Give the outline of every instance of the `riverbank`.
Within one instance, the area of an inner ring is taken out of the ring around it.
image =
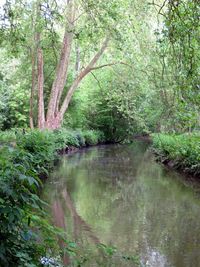
[[[44,204],[38,196],[39,189],[42,187],[42,181],[43,177],[48,177],[49,171],[53,168],[55,160],[59,157],[59,152],[64,152],[68,151],[72,148],[77,149],[82,147],[94,145],[105,142],[103,134],[97,131],[73,131],[64,129],[52,132],[46,131],[30,131],[0,132],[0,139],[1,144],[0,153],[0,215],[1,227],[0,232],[2,240],[0,254],[0,261],[3,266],[10,266],[14,263],[18,266],[39,266],[39,259],[43,256],[50,252],[51,256],[59,255],[60,249],[58,246],[58,239],[65,243],[67,248],[66,234],[61,234],[61,230],[51,226],[44,210]]]
[[[196,134],[152,134],[153,148],[158,160],[172,168],[185,173],[193,176],[199,179],[200,177],[200,135],[196,133]]]

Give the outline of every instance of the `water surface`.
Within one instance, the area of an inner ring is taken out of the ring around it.
[[[145,143],[137,142],[131,145],[113,145],[94,147],[63,157],[61,165],[52,174],[45,187],[44,197],[51,205],[55,224],[66,229],[70,238],[83,242],[87,241],[95,243],[101,242],[109,245],[113,245],[126,254],[133,255],[139,254],[144,264],[154,267],[200,267],[200,201],[198,195],[189,187],[182,182],[181,176],[157,163]]]

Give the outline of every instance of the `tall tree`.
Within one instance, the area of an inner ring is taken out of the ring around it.
[[[30,125],[33,129],[34,120],[33,116],[37,113],[37,124],[39,128],[57,129],[61,126],[64,116],[75,90],[86,75],[88,75],[92,70],[117,63],[110,60],[100,66],[95,66],[106,50],[111,36],[117,33],[116,26],[119,28],[117,20],[124,14],[123,10],[127,10],[129,0],[125,1],[119,1],[113,0],[106,4],[102,1],[96,1],[68,0],[64,3],[58,3],[50,0],[46,1],[32,1],[31,4],[26,0],[14,1],[7,1],[4,9],[5,15],[2,21],[5,23],[2,31],[9,31],[16,46],[21,48],[24,54],[22,47],[26,47],[30,48],[32,65],[32,86],[30,100]],[[54,76],[50,90],[46,91],[45,83],[48,78],[46,76],[48,69],[45,56],[48,53],[55,54],[58,58],[55,69],[52,73],[50,80]],[[72,65],[75,65],[74,58],[77,53],[77,45],[79,50],[78,60],[79,66],[75,72],[70,75]],[[37,112],[34,112],[34,94],[36,86],[38,91]],[[64,38],[60,44],[60,37],[63,31],[64,25]],[[115,10],[121,6],[120,12]],[[30,13],[32,20],[28,18]]]

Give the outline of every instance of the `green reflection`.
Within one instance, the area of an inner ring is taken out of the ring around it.
[[[180,176],[172,171],[167,170],[155,162],[151,154],[148,150],[146,145],[137,141],[134,145],[126,145],[104,146],[87,149],[75,154],[64,157],[61,166],[54,172],[45,189],[44,198],[53,205],[59,201],[63,211],[56,215],[57,220],[53,212],[54,220],[60,221],[61,226],[66,227],[69,236],[82,243],[86,242],[111,244],[117,247],[122,252],[134,255],[140,253],[143,263],[158,267],[166,266],[185,267],[200,267],[200,233],[199,229],[200,221],[200,201],[195,196],[191,188],[185,186],[180,180]]]

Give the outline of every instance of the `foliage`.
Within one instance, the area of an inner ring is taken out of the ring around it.
[[[98,137],[96,136],[95,135],[93,132],[89,131],[85,131],[84,134],[84,135],[86,142],[87,145],[94,145],[98,143]]]
[[[73,131],[72,130],[60,129],[61,130],[56,130],[54,131],[55,141],[57,145],[60,148],[67,148],[68,146],[72,146],[77,147],[86,145],[82,135],[81,134],[79,138],[79,132]]]
[[[16,139],[16,135],[15,130],[10,131],[12,130],[9,131],[4,131],[6,132],[0,131],[0,145],[5,143],[9,143],[13,142],[13,145]]]
[[[37,172],[37,173],[44,172],[49,169],[52,164],[55,157],[55,151],[56,147],[55,146],[54,137],[51,133],[47,131],[44,132],[37,130],[33,131],[27,132],[24,134],[19,132],[16,136],[17,141],[16,139],[17,148],[23,149],[27,152],[29,156],[29,160],[32,165]]]
[[[80,16],[77,20],[74,32],[74,41],[71,54],[68,78],[62,97],[66,94],[77,73],[77,63],[81,70],[96,52],[97,46],[109,32],[110,40],[106,53],[100,60],[99,65],[108,65],[107,67],[93,70],[82,83],[72,99],[63,126],[75,129],[90,129],[103,131],[107,139],[114,141],[128,139],[135,133],[144,133],[161,131],[175,131],[181,133],[199,129],[199,56],[198,42],[199,30],[199,6],[196,0],[188,1],[155,1],[154,5],[150,4],[145,1],[119,1],[113,0],[108,3],[92,1],[78,1]],[[0,89],[0,129],[9,129],[13,127],[25,127],[28,123],[29,99],[31,84],[31,53],[33,49],[34,21],[40,32],[42,40],[41,44],[44,54],[45,63],[44,68],[45,105],[47,104],[55,73],[55,67],[59,54],[62,38],[61,29],[64,23],[63,5],[55,5],[54,1],[48,1],[41,8],[41,18],[35,21],[36,13],[36,2],[21,1],[17,4],[13,1],[7,1],[1,16],[1,27],[2,47],[0,51],[1,58]],[[38,100],[34,99],[34,108]],[[160,22],[157,21],[157,14]],[[36,111],[33,116],[37,116]]]
[[[123,141],[129,139],[136,133],[146,133],[150,131],[154,131],[157,127],[157,122],[160,118],[160,108],[155,110],[152,107],[161,102],[152,80],[151,73],[148,74],[146,70],[154,62],[152,57],[157,58],[155,54],[155,41],[151,25],[151,10],[144,2],[139,8],[135,3],[130,8],[136,17],[131,19],[130,23],[134,28],[136,32],[133,34],[132,30],[124,33],[127,41],[123,43],[124,47],[115,52],[119,63],[105,69],[101,69],[97,70],[87,77],[80,86],[80,90],[76,92],[69,108],[68,113],[65,119],[65,124],[74,127],[73,122],[78,123],[78,127],[83,128],[98,129],[104,132],[106,139],[115,142]],[[137,17],[144,16],[145,13],[146,18],[143,25],[137,21]],[[109,60],[112,55],[106,55]],[[111,46],[112,53],[114,48]],[[150,36],[153,39],[149,40]]]
[[[153,134],[153,146],[156,152],[160,158],[164,161],[172,161],[175,168],[179,168],[189,173],[193,174],[197,176],[200,174],[200,137],[199,133],[195,133],[191,134],[185,134],[179,135],[175,134],[171,135],[167,134]]]
[[[48,174],[48,170],[53,166],[53,162],[56,157],[56,150],[70,146],[75,146],[79,147],[88,144],[96,144],[102,140],[100,132],[88,131],[83,132],[79,131],[62,130],[53,132],[36,130],[23,132],[18,130],[14,132],[1,132],[0,136],[0,140],[7,143],[0,148],[0,216],[1,228],[0,233],[2,242],[0,248],[0,258],[3,266],[11,266],[14,261],[17,266],[39,266],[39,257],[46,255],[47,251],[52,250],[52,256],[56,251],[58,254],[57,241],[58,236],[63,239],[66,235],[61,234],[61,230],[55,228],[50,225],[43,210],[44,204],[38,196],[38,191],[42,184],[39,178],[39,174]]]
[[[53,134],[56,148],[56,150],[69,148],[67,147],[71,146],[72,147],[83,147],[89,145],[95,145],[103,143],[106,141],[103,133],[99,131],[89,130],[73,130],[65,129],[61,129],[59,130],[55,130]]]
[[[79,70],[82,70],[96,53],[100,45],[106,36],[110,37],[107,50],[99,62],[99,66],[94,67],[73,96],[63,124],[64,128],[52,132],[27,129],[29,118],[29,99],[32,84],[31,65],[36,56],[36,32],[41,36],[40,46],[44,55],[44,101],[46,109],[54,79],[66,21],[66,12],[61,0],[58,6],[56,1],[12,1],[6,1],[0,13],[0,57],[0,129],[14,129],[6,132],[0,132],[0,208],[1,236],[5,242],[1,243],[0,256],[4,266],[8,266],[14,262],[19,266],[33,266],[38,263],[39,256],[43,256],[55,243],[55,233],[59,236],[59,231],[51,227],[43,214],[41,201],[38,197],[38,191],[41,184],[39,176],[48,175],[59,150],[66,150],[70,147],[83,147],[108,141],[117,142],[131,139],[133,135],[154,132],[172,132],[177,134],[153,134],[154,147],[162,160],[173,161],[174,166],[196,175],[200,174],[200,154],[199,135],[194,132],[200,129],[199,116],[200,112],[199,75],[200,58],[199,41],[199,6],[197,0],[165,1],[153,1],[157,10],[146,0],[77,1],[77,15],[73,31],[74,41],[72,45],[68,75],[61,99],[66,95]],[[33,103],[34,117],[37,117],[37,102],[35,89]],[[41,242],[35,232],[42,233],[45,246],[40,246]],[[108,254],[115,253],[111,247],[100,247]],[[41,15],[39,17],[37,8],[38,2]],[[161,23],[156,22],[158,13]],[[36,70],[36,61],[32,66]],[[20,126],[27,130],[19,130]]]
[[[164,122],[162,123],[165,130],[174,130],[177,132],[181,132],[190,131],[195,129],[199,129],[200,96],[199,91],[199,68],[200,64],[199,43],[198,37],[200,33],[199,20],[199,6],[196,0],[188,1],[184,1],[166,1],[159,7],[159,13],[163,15],[162,22],[163,26],[156,30],[157,37],[157,50],[159,54],[161,63],[161,74],[159,79],[159,70],[155,73],[157,84],[161,85],[164,111],[163,112]],[[158,83],[160,79],[163,83]]]
[[[88,245],[85,249],[83,248],[79,248],[74,242],[72,247],[71,245],[71,253],[75,253],[76,255],[71,265],[69,266],[77,266],[75,267],[82,266],[111,266],[116,267],[127,266],[137,267],[135,266],[140,266],[140,261],[138,256],[127,255],[123,253],[121,253],[121,251],[115,247],[101,243],[92,246]]]
[[[92,127],[100,130],[104,132],[106,139],[115,142],[123,141],[129,139],[135,133],[148,131],[145,122],[145,121],[142,115],[142,101],[143,93],[141,87],[139,87],[132,81],[126,79],[126,74],[124,73],[128,70],[124,70],[123,79],[117,80],[115,75],[109,72],[109,77],[101,83],[102,88],[91,93],[88,104],[89,108],[86,112],[86,117],[90,128]],[[91,101],[95,98],[95,102]]]
[[[0,65],[1,70],[0,75],[0,94],[1,98],[0,103],[0,129],[9,129],[15,127],[23,127],[27,126],[28,119],[29,103],[29,88],[26,87],[30,79],[23,79],[24,74],[29,74],[28,69],[26,64],[20,64],[19,59],[10,57],[8,51],[5,49],[1,48],[0,51],[1,60]]]
[[[36,210],[40,209],[40,203],[39,199],[35,193],[39,185],[39,182],[34,170],[29,161],[29,157],[26,152],[20,149],[18,150],[12,150],[8,148],[5,148],[0,150],[0,166],[1,164],[0,181],[1,186],[0,193],[1,204],[0,207],[1,235],[1,240],[5,240],[1,242],[0,259],[3,266],[9,266],[15,262],[17,266],[28,266],[36,263],[38,254],[42,247],[36,245],[36,238],[29,226],[31,220],[31,216],[30,212],[32,209]]]

